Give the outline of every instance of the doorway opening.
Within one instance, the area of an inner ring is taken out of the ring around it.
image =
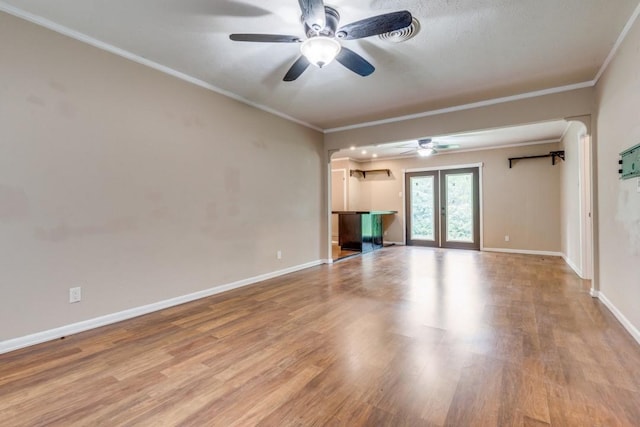
[[[409,172],[405,173],[405,200],[406,244],[435,247],[480,250],[480,176],[479,167],[467,167],[429,170]]]

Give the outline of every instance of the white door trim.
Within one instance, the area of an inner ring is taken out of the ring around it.
[[[404,169],[403,172],[404,174],[408,173],[419,172],[435,171],[455,169],[470,168],[478,167],[481,170],[483,166],[483,162],[478,163],[465,164],[455,165],[440,166],[428,167],[418,168]]]
[[[592,226],[591,187],[592,183],[591,158],[591,139],[587,133],[580,135],[578,151],[579,155],[579,200],[580,222],[580,254],[581,258],[580,275],[583,279],[592,279],[593,240],[592,235]]]
[[[332,188],[333,186],[333,174],[342,172],[342,189],[343,195],[342,208],[337,210],[347,210],[347,177],[346,172],[348,171],[344,168],[339,168],[335,169],[331,169],[331,179],[330,181]],[[333,214],[330,214],[331,221],[329,225],[330,227],[331,245],[336,244],[339,242],[334,240],[334,235],[333,224]],[[330,211],[333,211],[333,207],[330,205]],[[332,196],[329,201],[332,203]],[[331,195],[333,192],[333,188],[331,189]]]

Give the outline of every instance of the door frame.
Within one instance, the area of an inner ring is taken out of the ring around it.
[[[447,169],[439,171],[440,178],[440,190],[439,194],[441,206],[440,219],[440,248],[463,249],[467,249],[480,250],[480,193],[479,189],[480,181],[480,168],[472,167],[474,168]],[[452,172],[455,174],[472,174],[472,209],[473,221],[478,227],[474,227],[473,236],[473,243],[454,241],[448,242],[447,238],[449,222],[448,215],[442,220],[443,212],[448,205],[447,179],[446,178],[447,174]]]
[[[478,190],[479,202],[478,206],[479,210],[479,229],[480,251],[484,251],[483,234],[484,236],[483,225],[483,170],[484,162],[479,163],[450,165],[403,169],[402,171],[403,175],[402,184],[402,216],[403,238],[403,244],[406,245],[407,243],[406,237],[407,233],[406,208],[407,195],[406,190],[406,173],[440,171],[453,169],[474,168],[478,168]]]
[[[592,182],[591,155],[592,151],[591,144],[591,137],[588,135],[584,132],[579,134],[578,144],[579,168],[579,201],[580,223],[580,234],[579,238],[580,242],[581,270],[579,274],[583,279],[593,280],[593,236],[592,232],[593,228],[592,190]]]
[[[406,225],[404,239],[404,244],[407,245],[410,240],[412,241],[412,245],[430,247],[440,247],[441,241],[441,233],[442,229],[440,215],[441,217],[441,193],[440,170],[434,170],[430,171],[408,172],[403,173],[404,181],[403,185],[406,189],[407,176],[409,173],[414,174],[421,174],[413,176],[432,177],[433,179],[433,211],[433,229],[434,240],[411,240],[407,238],[407,231],[411,226],[411,221],[406,214],[407,210],[408,197],[403,197],[403,209],[405,213],[403,217],[403,221]]]
[[[331,169],[331,175],[330,180],[331,190],[333,190],[333,174],[342,172],[343,207],[344,208],[339,210],[348,210],[347,179],[347,168],[337,168],[335,169]],[[330,239],[332,244],[334,243],[333,236],[334,238],[333,221],[333,214],[330,214],[330,220],[329,224],[330,232]],[[330,196],[329,203],[330,213],[333,209],[332,202],[333,201],[332,196],[333,191],[331,191]]]

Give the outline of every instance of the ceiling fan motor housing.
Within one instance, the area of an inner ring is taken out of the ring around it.
[[[329,6],[325,6],[325,10],[326,22],[325,27],[318,31],[310,27],[306,24],[304,20],[304,15],[301,19],[304,26],[305,32],[308,38],[319,36],[330,37],[334,37],[340,18],[340,16],[337,10]]]
[[[421,148],[431,148],[433,144],[432,143],[432,139],[430,138],[426,138],[422,139],[419,139],[418,142],[418,146]]]

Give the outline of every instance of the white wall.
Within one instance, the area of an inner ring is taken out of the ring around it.
[[[319,133],[0,12],[0,273],[0,342],[14,338],[320,260],[327,253],[325,216],[326,160]],[[81,285],[84,299],[78,304],[68,304],[68,288]],[[281,260],[275,259],[278,248],[284,253]]]
[[[561,170],[560,184],[561,192],[560,221],[561,251],[567,261],[578,274],[582,274],[583,267],[582,262],[581,235],[581,193],[580,172],[581,154],[580,150],[581,136],[585,133],[584,124],[572,121],[561,142],[561,149],[565,151],[565,161]]]
[[[620,180],[617,172],[619,153],[640,142],[640,23],[637,19],[622,45],[596,87],[598,109],[597,126],[597,181],[599,228],[599,285],[603,299],[618,310],[619,319],[626,320],[627,326],[640,342],[640,194],[637,190],[638,179]]]

